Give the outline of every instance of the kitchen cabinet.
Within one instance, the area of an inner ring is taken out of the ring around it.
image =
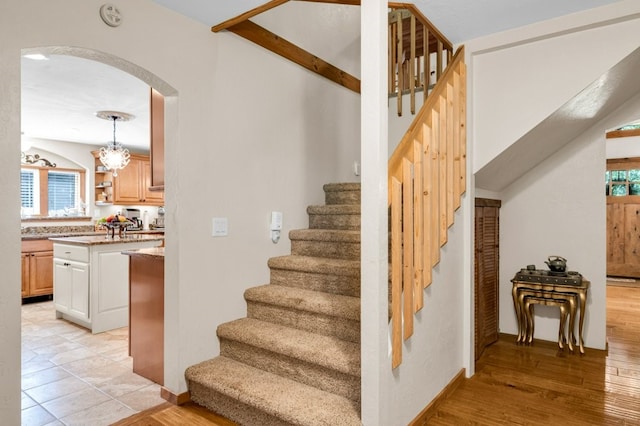
[[[129,322],[129,272],[128,257],[122,254],[123,250],[154,247],[162,243],[163,237],[159,236],[145,235],[108,239],[101,235],[95,236],[61,237],[53,238],[54,268],[54,302],[57,318],[63,318],[90,329],[94,334],[127,326]]]
[[[164,191],[164,103],[164,96],[151,87],[150,115],[151,117],[151,143],[150,147],[151,179],[151,186],[156,190]]]
[[[114,177],[113,200],[115,204],[132,205],[164,205],[164,192],[160,191],[150,191],[151,181],[151,169],[149,157],[140,155],[132,154],[128,166],[118,172],[118,176]]]
[[[81,262],[56,258],[53,263],[54,265],[54,273],[55,291],[54,303],[56,311],[56,315],[59,319],[64,313],[78,319],[78,320],[88,322],[90,318],[89,311],[89,263]]]
[[[163,386],[164,370],[164,248],[151,248],[127,251],[123,253],[129,255],[130,301],[129,347],[130,355],[133,359],[133,372],[157,383]]]
[[[98,170],[102,165],[99,159],[99,153],[95,151],[91,153],[95,156],[95,201],[96,205],[108,205],[112,204],[125,205],[149,205],[160,206],[164,205],[164,192],[155,190],[151,192],[151,164],[149,156],[137,154],[131,154],[129,163],[125,168],[118,171],[117,176],[113,176],[112,172]]]
[[[101,169],[105,168],[99,158],[99,152],[97,151],[91,152],[94,156],[94,172],[95,170],[94,179],[95,185],[94,200],[96,205],[108,205],[113,204],[113,175],[111,171]]]
[[[22,270],[21,291],[21,297],[26,298],[36,296],[53,295],[53,246],[51,241],[47,240],[30,240],[22,242],[21,255]]]

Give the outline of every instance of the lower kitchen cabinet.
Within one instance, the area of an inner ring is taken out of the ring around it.
[[[87,237],[89,242],[96,242],[90,238],[97,238],[98,244],[66,244],[58,241],[65,241],[64,237],[54,239],[54,301],[57,317],[66,319],[90,329],[94,334],[127,326],[129,322],[129,258],[121,253],[125,250],[158,246],[163,240],[147,241],[133,239],[128,242],[104,243],[104,237]],[[75,240],[72,236],[66,240]]]
[[[89,264],[87,263],[65,260],[56,258],[54,261],[54,271],[55,293],[54,304],[58,318],[66,314],[83,321],[89,321],[90,317],[89,313]]]
[[[22,266],[21,297],[25,298],[37,296],[53,295],[53,245],[51,241],[47,240],[29,240],[22,242],[21,255]]]

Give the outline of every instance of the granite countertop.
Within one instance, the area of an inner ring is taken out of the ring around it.
[[[148,248],[129,250],[122,251],[122,255],[123,254],[131,256],[135,256],[155,258],[164,258],[164,247],[154,247],[152,248]]]
[[[127,232],[127,234],[122,236],[108,237],[103,233],[79,236],[65,236],[52,237],[48,238],[55,243],[60,243],[76,245],[84,245],[88,246],[109,244],[142,242],[147,241],[160,241],[164,239],[164,234],[149,234],[131,233]]]
[[[54,232],[32,233],[25,233],[21,234],[21,240],[36,240],[67,237],[92,236],[105,236],[107,231],[103,230],[101,231],[81,231],[75,232],[71,231],[67,232]],[[137,231],[127,231],[127,236],[136,235],[164,235],[164,230],[156,229],[157,230]]]

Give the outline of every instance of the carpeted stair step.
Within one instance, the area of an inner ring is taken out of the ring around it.
[[[291,254],[302,256],[310,256],[354,260],[360,260],[360,231],[337,230],[317,229],[304,229],[302,230],[293,230],[289,232],[289,237],[291,241]]]
[[[361,183],[331,183],[323,185],[323,189],[325,193],[325,204],[346,204],[361,205]]]
[[[278,426],[292,425],[305,426],[359,426],[361,422],[359,416],[360,411],[359,404],[352,400],[311,387],[221,356],[187,368],[185,373],[191,398],[195,402],[233,421],[243,425]]]
[[[247,317],[275,323],[327,336],[332,336],[355,343],[360,343],[360,298],[353,297],[281,286],[273,284],[269,284],[251,288],[245,291],[244,295],[247,302]]]
[[[227,357],[301,383],[357,401],[360,399],[360,345],[333,337],[321,335],[281,325],[249,318],[244,318],[219,325],[217,332],[220,343],[220,355]]]
[[[361,221],[360,212],[360,204],[347,205],[345,204],[334,204],[330,205],[325,205],[311,206],[307,207],[307,211],[309,218],[309,228],[314,229],[332,229],[355,230],[359,230]]]
[[[356,297],[360,297],[360,261],[292,255],[269,258],[268,263],[270,270],[270,283],[285,286]]]

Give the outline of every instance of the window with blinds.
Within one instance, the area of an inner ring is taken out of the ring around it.
[[[38,171],[31,169],[21,169],[21,211],[22,215],[28,215],[39,214],[39,184]]]
[[[61,216],[68,212],[69,209],[78,208],[80,198],[79,191],[79,174],[75,172],[48,171],[48,212],[49,216]]]
[[[33,167],[35,168],[21,168],[21,216],[47,216],[52,217],[77,215],[83,195],[82,183],[84,179],[83,171],[69,170],[55,170]]]

